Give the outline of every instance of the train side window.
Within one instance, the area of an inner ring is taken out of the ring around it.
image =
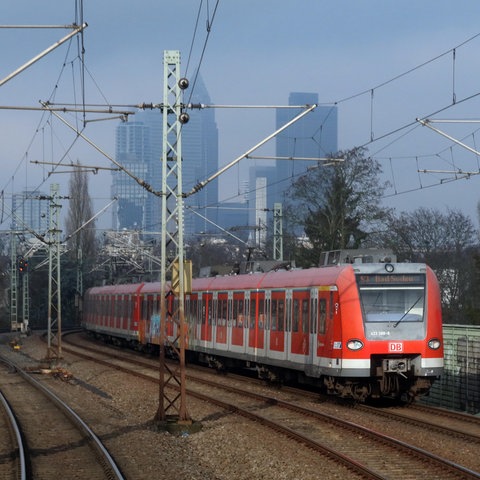
[[[270,308],[270,304],[271,300],[269,299],[265,299],[265,301],[264,305],[261,310],[258,311],[262,313],[262,317],[260,317],[260,313],[259,312],[259,317],[264,319],[263,325],[260,325],[260,328],[271,329],[271,321]],[[261,300],[263,306],[263,304],[264,300]]]
[[[153,313],[154,298],[153,296],[149,296],[148,299],[148,317],[146,318],[151,318],[151,317]]]
[[[300,310],[299,303],[300,303],[298,299],[294,299],[293,302],[293,311],[292,328],[292,332],[296,332],[295,333],[299,331],[299,326]]]
[[[233,327],[237,327],[238,325],[238,300],[236,299],[233,300],[232,315],[232,325]]]
[[[317,321],[317,313],[318,301],[315,297],[311,301],[311,308],[310,315],[311,313],[310,326],[311,330],[310,333],[314,334],[316,333]]]
[[[317,332],[320,334],[324,334],[326,330],[327,305],[327,304],[326,300],[322,298],[323,299],[319,299],[318,318],[318,327]]]
[[[198,300],[199,304],[199,312],[201,312],[201,323],[203,326],[206,322],[206,305],[202,298]]]
[[[132,304],[131,296],[128,296],[127,304],[126,309],[127,307],[126,318],[128,319],[132,319],[133,315],[133,311]]]
[[[270,324],[270,328],[273,332],[277,330],[277,314],[278,316],[277,307],[277,300],[272,299],[271,302],[271,307]]]
[[[256,312],[256,299],[252,298],[250,302],[250,328],[255,328]]]
[[[208,325],[212,325],[213,318],[212,309],[212,302],[210,299],[207,304],[208,306],[207,311],[208,321]]]
[[[220,326],[224,326],[226,325],[228,312],[227,309],[227,300],[225,299],[218,299],[217,316],[217,325]]]
[[[284,330],[285,310],[285,301],[282,299],[278,301],[278,319],[277,321],[278,331],[282,331]]]
[[[302,332],[304,333],[308,333],[309,331],[309,300],[307,299],[303,299],[302,302]]]
[[[268,321],[268,319],[266,316],[265,301],[264,299],[260,299],[258,305],[258,325],[259,329],[263,329],[268,327],[266,325]]]
[[[194,298],[195,299],[191,299],[190,305],[191,307],[191,311],[192,321],[198,323],[199,323],[200,318],[198,316],[198,300]]]

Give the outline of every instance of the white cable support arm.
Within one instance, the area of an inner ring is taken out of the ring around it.
[[[130,177],[146,190],[151,193],[157,196],[161,196],[161,193],[154,190],[149,183],[137,177],[129,171],[119,163],[112,157],[87,137],[75,127],[69,123],[56,112],[50,109],[48,103],[41,101],[42,106],[49,111],[56,117],[72,130],[80,137],[104,156],[108,159],[122,171]]]
[[[247,242],[236,236],[227,230],[212,221],[198,212],[196,211],[191,207],[187,206],[186,208],[188,209],[201,218],[206,221],[233,238],[241,243],[248,246]]]
[[[312,111],[317,107],[317,103],[307,107],[306,110],[302,112],[290,121],[268,136],[260,142],[225,166],[218,171],[207,179],[197,184],[190,192],[185,194],[185,197],[188,197],[199,191],[212,181],[229,169],[235,165],[244,158],[248,157],[252,152],[256,150],[294,123]]]
[[[6,83],[13,78],[28,68],[42,58],[70,39],[76,35],[84,30],[88,26],[85,22],[82,26],[78,25],[72,26],[73,31],[68,34],[57,42],[49,47],[39,54],[24,64],[16,70],[0,81],[0,87]]]
[[[65,238],[65,239],[62,243],[66,242],[81,230],[94,220],[112,205],[119,199],[116,196],[114,199],[105,206],[98,212],[83,224]]]
[[[429,128],[437,133],[453,142],[471,152],[478,156],[480,155],[480,152],[472,148],[456,139],[444,132],[432,126],[430,121],[427,119],[425,120],[417,118],[416,120],[421,124]]]

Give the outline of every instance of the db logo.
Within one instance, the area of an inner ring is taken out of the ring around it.
[[[389,345],[389,352],[403,352],[403,343],[401,342],[390,342]]]

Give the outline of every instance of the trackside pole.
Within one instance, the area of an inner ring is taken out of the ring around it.
[[[184,303],[186,286],[189,282],[185,274],[189,269],[185,269],[183,227],[182,159],[181,138],[181,126],[188,121],[188,115],[182,113],[182,90],[188,87],[188,80],[180,78],[180,53],[176,51],[164,51],[164,83],[162,112],[163,116],[162,180],[161,197],[161,239],[160,346],[159,375],[159,405],[154,420],[159,429],[166,429],[172,433],[189,433],[199,430],[202,426],[197,422],[193,422],[187,410],[186,401],[186,378],[185,353],[187,329],[185,320]],[[178,364],[170,368],[165,361],[165,352],[167,348],[178,358]],[[172,332],[175,337],[171,340]]]

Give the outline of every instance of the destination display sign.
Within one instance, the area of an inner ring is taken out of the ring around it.
[[[425,285],[425,274],[358,274],[357,277],[357,281],[360,286],[371,285]]]

